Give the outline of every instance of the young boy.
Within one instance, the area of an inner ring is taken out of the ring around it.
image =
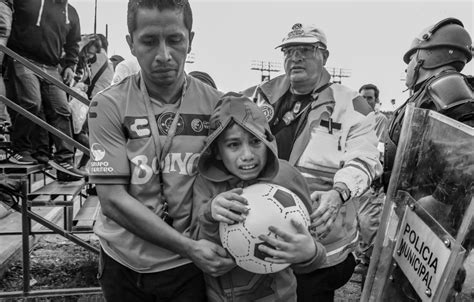
[[[245,198],[241,196],[242,188],[260,182],[265,182],[281,185],[298,195],[311,213],[310,195],[304,178],[288,162],[278,159],[276,142],[263,113],[249,98],[233,93],[228,93],[218,103],[210,120],[210,132],[198,163],[199,174],[194,184],[193,214],[192,233],[195,238],[206,239],[221,244],[219,234],[219,222],[233,223],[243,221],[248,210]],[[208,299],[214,301],[296,301],[296,280],[291,269],[303,273],[311,271],[325,262],[325,248],[312,238],[307,228],[295,221],[291,221],[297,230],[296,235],[284,232],[273,226],[268,229],[278,235],[279,240],[263,235],[258,237],[278,250],[262,245],[258,248],[269,256],[265,259],[278,263],[292,263],[292,266],[279,272],[265,275],[251,273],[237,266],[221,276],[205,276]]]

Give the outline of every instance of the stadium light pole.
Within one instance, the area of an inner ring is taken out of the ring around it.
[[[98,33],[97,32],[97,0],[95,0],[94,13],[94,34]]]
[[[191,52],[187,55],[186,60],[185,62],[189,64],[191,64],[195,62],[195,54],[192,52]]]
[[[275,62],[259,60],[253,60],[251,66],[251,70],[257,70],[261,72],[261,81],[263,82],[270,79],[271,72],[277,72],[281,70],[281,63],[279,62]]]
[[[338,83],[341,84],[342,82],[342,78],[349,78],[351,75],[351,70],[337,67],[327,67],[328,72],[330,73],[334,83]]]

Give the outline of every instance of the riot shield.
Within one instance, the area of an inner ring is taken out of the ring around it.
[[[381,222],[361,299],[363,301],[472,301],[474,297],[474,252],[471,252],[474,240],[474,196],[474,128],[468,126],[433,111],[408,106],[406,112]]]

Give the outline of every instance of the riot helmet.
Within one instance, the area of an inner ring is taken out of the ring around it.
[[[416,59],[424,69],[433,69],[456,62],[462,63],[456,69],[462,69],[466,63],[472,59],[472,41],[470,35],[464,28],[463,24],[460,20],[453,18],[447,18],[434,25],[429,27],[422,31],[420,35],[413,40],[409,49],[402,58],[407,65],[410,61],[410,57],[418,51]]]

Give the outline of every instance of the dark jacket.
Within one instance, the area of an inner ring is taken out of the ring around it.
[[[210,124],[211,132],[206,141],[206,145],[199,160],[198,167],[199,174],[194,185],[192,234],[195,239],[206,239],[221,245],[219,234],[219,223],[212,218],[210,210],[211,200],[218,194],[237,187],[244,187],[259,182],[274,183],[285,187],[299,196],[311,213],[309,190],[305,180],[297,170],[290,165],[287,161],[279,160],[276,153],[277,148],[275,139],[271,133],[265,117],[255,104],[245,97],[222,100],[211,117]],[[276,273],[262,275],[249,272],[237,266],[229,272],[217,278],[206,276],[207,292],[210,301],[296,301],[296,280],[291,267]],[[235,122],[261,140],[267,147],[268,152],[266,166],[257,179],[250,181],[244,182],[228,172],[222,162],[215,159],[213,144],[220,134],[227,128],[231,121]],[[315,240],[316,248],[316,255],[306,263],[291,266],[296,271],[303,273],[309,272],[321,266],[325,261],[325,248]]]
[[[437,111],[451,118],[464,123],[472,127],[474,126],[474,94],[473,83],[468,83],[473,79],[455,71],[447,70],[436,75],[417,85],[413,95],[401,106],[395,111],[388,128],[387,138],[385,142],[384,167],[383,180],[386,191],[387,190],[395,158],[405,114],[406,107],[410,104],[414,104],[415,107]]]
[[[81,39],[80,34],[80,24],[78,15],[75,9],[65,1],[51,0],[22,0],[14,2],[14,9],[12,29],[11,35],[8,43],[8,47],[23,56],[38,63],[50,66],[55,66],[59,64],[64,50],[64,56],[65,67],[73,67],[77,64],[79,47],[78,43]]]

